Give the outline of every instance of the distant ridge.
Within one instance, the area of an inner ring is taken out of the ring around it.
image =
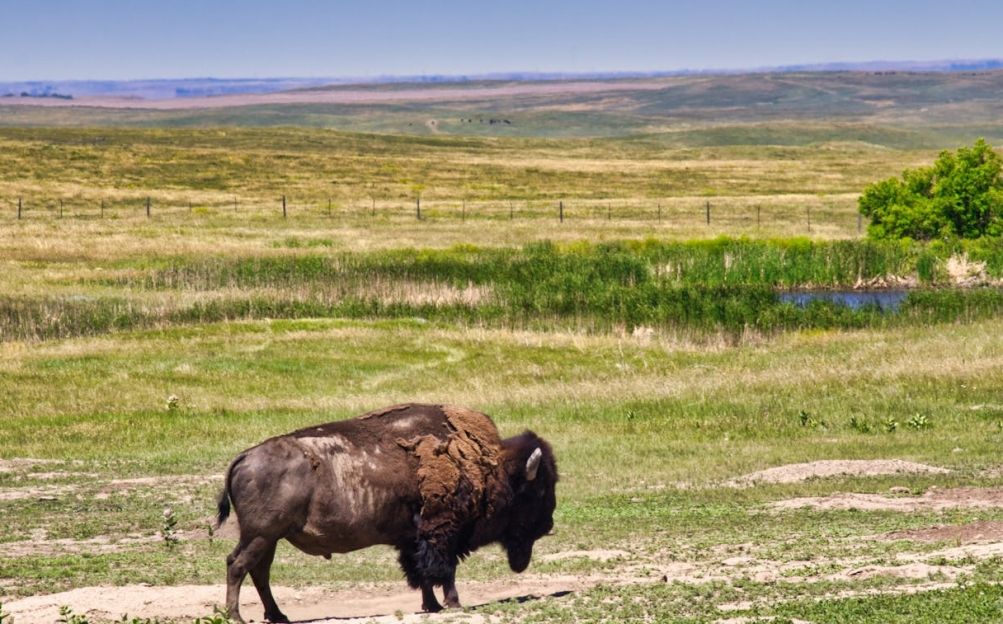
[[[857,63],[832,63],[809,65],[796,65],[773,68],[767,71],[909,71],[925,72],[980,71],[990,71],[1003,69],[1003,59],[985,59],[983,60],[962,60],[927,62],[901,61],[876,61]]]
[[[441,75],[301,78],[293,77],[263,78],[204,78],[109,80],[46,80],[11,82],[0,82],[0,97],[70,98],[84,96],[109,96],[160,99],[245,94],[261,94],[325,86],[398,83],[460,83],[472,81],[532,81],[633,79],[693,75],[801,72],[866,71],[954,72],[963,71],[990,71],[1003,69],[1003,59],[977,59],[973,60],[841,62],[755,68],[698,70],[686,69],[642,72],[636,71],[579,73],[563,72],[506,72],[471,75]]]

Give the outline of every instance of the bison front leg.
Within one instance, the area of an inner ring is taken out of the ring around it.
[[[422,583],[421,587],[422,595],[422,611],[429,613],[435,613],[440,612],[443,608],[441,604],[438,601],[434,593],[434,585],[430,582],[427,581]]]
[[[410,544],[403,544],[398,547],[399,551],[399,562],[404,572],[410,587],[422,590],[422,612],[435,613],[441,611],[442,607],[436,598],[434,592],[434,583],[425,577],[419,565],[414,547]]]
[[[226,606],[229,617],[238,624],[243,624],[244,620],[239,612],[239,595],[241,586],[248,573],[250,573],[265,609],[265,619],[274,622],[288,623],[288,619],[279,609],[271,593],[269,580],[271,564],[275,553],[276,543],[260,536],[247,543],[239,541],[233,552],[227,558],[227,591]]]
[[[434,584],[430,581],[424,581],[421,586],[422,594],[422,609],[426,612],[433,613],[441,611],[443,607],[438,601],[434,593]],[[455,573],[446,579],[443,579],[442,584],[446,609],[459,609],[461,608],[455,583]]]
[[[455,572],[453,573],[443,583],[443,587],[445,607],[448,609],[459,609],[461,608],[455,583]]]
[[[422,612],[435,613],[442,611],[443,607],[435,596],[434,589],[437,585],[443,585],[446,608],[460,608],[458,597],[455,585],[455,566],[439,577],[434,577],[426,573],[426,567],[422,565],[419,555],[413,547],[403,545],[399,550],[399,560],[410,586],[415,589],[420,589],[422,593]]]

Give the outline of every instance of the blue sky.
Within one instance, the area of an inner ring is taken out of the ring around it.
[[[833,62],[966,60],[1003,58],[1003,1],[970,0],[959,4],[921,0],[833,0],[825,3],[779,0],[620,1],[574,0],[418,0],[265,1],[255,0],[0,0],[0,81],[163,78],[370,77],[393,75],[472,75],[499,72],[582,72],[741,69]]]

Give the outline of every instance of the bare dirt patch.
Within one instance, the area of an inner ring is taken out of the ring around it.
[[[32,485],[27,487],[16,486],[0,488],[0,501],[10,501],[34,498],[41,500],[53,500],[75,494],[81,487],[75,484],[36,485],[35,482],[69,478],[79,478],[99,480],[99,475],[80,472],[57,472],[35,473],[29,472],[15,478],[15,482],[27,479],[32,480]],[[190,487],[222,482],[220,475],[174,475],[172,476],[135,478],[131,479],[117,479],[101,482],[103,489],[95,495],[96,499],[108,498],[112,492],[125,492],[134,490],[169,486],[173,488]],[[16,472],[9,469],[4,472]]]
[[[873,476],[893,474],[921,473],[945,474],[951,472],[943,468],[907,461],[893,459],[891,460],[826,460],[775,467],[746,475],[727,481],[724,485],[732,487],[747,487],[762,483],[795,483],[814,478],[841,476]]]
[[[1003,522],[978,521],[955,525],[939,525],[925,528],[900,530],[892,531],[879,536],[879,539],[892,541],[905,540],[924,542],[953,542],[959,544],[971,544],[1003,542]]]
[[[932,487],[920,496],[867,494],[863,493],[838,493],[823,497],[806,497],[774,502],[771,507],[778,510],[786,510],[807,507],[824,510],[839,509],[854,509],[865,511],[886,510],[907,512],[923,510],[928,511],[939,511],[962,508],[984,508],[1003,507],[1003,488],[987,488],[965,487],[946,489]]]
[[[21,458],[16,458],[4,459],[0,458],[0,473],[19,472],[29,471],[40,465],[61,465],[66,462],[60,460]]]

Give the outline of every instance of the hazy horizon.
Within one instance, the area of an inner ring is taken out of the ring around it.
[[[347,0],[336,3],[307,0],[274,3],[261,0],[179,0],[168,4],[110,0],[0,0],[0,10],[8,27],[0,46],[0,82],[94,80],[262,79],[272,77],[376,79],[381,77],[478,76],[497,74],[573,74],[746,71],[801,66],[881,62],[893,64],[1003,59],[996,27],[1003,17],[1003,3],[975,0],[962,11],[948,11],[928,0],[873,2],[858,0],[809,7],[790,0],[766,0],[755,4],[731,0],[668,3],[645,0],[612,3],[562,0],[516,0],[499,7],[451,0],[432,0],[419,7],[401,0]]]

